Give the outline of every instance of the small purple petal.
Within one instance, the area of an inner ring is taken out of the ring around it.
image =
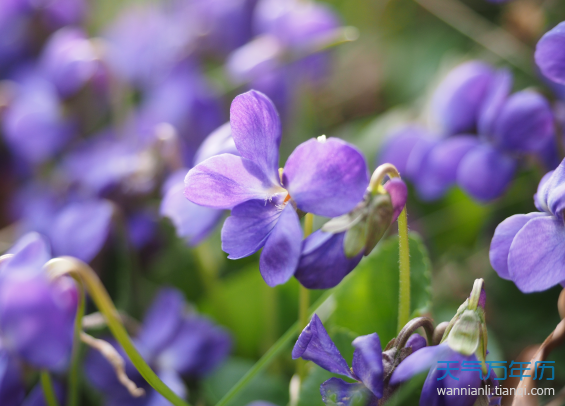
[[[477,61],[471,61],[460,65],[451,71],[441,83],[438,87],[434,94],[432,102],[434,115],[435,115],[447,134],[452,135],[473,130],[476,124],[479,112],[488,90],[488,87],[492,80],[494,75],[492,67],[484,63]]]
[[[425,338],[418,334],[412,334],[407,341],[405,347],[409,347],[412,349],[412,353],[413,353],[427,346],[427,342]]]
[[[335,217],[351,211],[362,199],[368,185],[368,172],[366,163],[363,156],[357,148],[339,139],[332,138],[325,140],[311,139],[299,145],[289,157],[283,172],[283,183],[300,210],[327,217]]]
[[[260,258],[260,270],[264,280],[271,287],[287,282],[294,274],[299,263],[302,245],[302,231],[298,216],[292,204],[287,204],[280,215],[278,221],[267,239]]]
[[[328,233],[318,230],[304,240],[303,244],[302,253],[295,276],[301,284],[309,289],[328,289],[338,285],[359,263],[363,257],[362,253],[351,259],[346,257],[344,251],[344,239],[345,233],[333,234]]]
[[[230,111],[230,120],[233,138],[240,156],[254,162],[263,172],[266,177],[274,184],[279,184],[279,149],[281,138],[281,125],[277,110],[270,99],[262,93],[252,90],[236,97],[232,103]]]
[[[437,346],[432,346],[423,348],[418,351],[414,352],[401,362],[399,366],[394,371],[390,381],[393,386],[409,379],[415,375],[429,369],[431,367],[440,359],[448,354],[452,351],[445,343]]]
[[[517,233],[532,219],[541,216],[545,216],[545,213],[530,213],[528,214],[522,214],[514,215],[506,219],[501,223],[497,227],[491,242],[489,255],[491,264],[493,268],[501,278],[507,279],[511,279],[508,269],[508,258],[511,245]]]
[[[382,349],[379,337],[377,333],[358,337],[351,343],[355,348],[352,365],[353,372],[363,383],[377,398],[381,398],[383,394],[383,390],[384,382],[383,383],[384,374],[382,356]]]
[[[391,222],[392,223],[396,220],[402,211],[406,203],[408,195],[408,190],[405,183],[400,179],[394,178],[385,183],[384,188],[390,196],[393,208],[393,214]]]
[[[318,316],[315,313],[311,321],[304,329],[298,338],[292,352],[292,358],[296,359],[300,358],[311,361],[330,372],[343,375],[352,378],[351,372],[347,363],[329,336]]]
[[[536,47],[535,54],[535,60],[542,73],[548,78],[560,84],[565,84],[565,22],[562,22],[545,34],[539,41]]]
[[[562,221],[550,216],[542,216],[530,220],[515,236],[509,251],[508,262],[508,268],[510,276],[520,290],[526,293],[546,290],[558,284],[565,279],[563,264],[565,260],[565,254],[562,248],[565,237],[565,228]]]
[[[277,193],[285,192],[282,188],[271,181],[258,165],[248,159],[229,154],[222,154],[208,159],[190,170],[185,179],[185,195],[193,203],[212,208],[221,209],[231,209],[239,204],[249,200],[256,199],[267,201],[271,197]]]
[[[535,197],[535,201],[539,201],[544,204],[541,205],[544,211],[551,213],[556,217],[562,220],[563,218],[563,211],[565,208],[565,159],[552,173],[549,178],[544,177],[538,187],[538,192]]]
[[[512,89],[512,84],[513,80],[511,72],[506,69],[500,69],[491,82],[484,101],[479,113],[478,122],[478,133],[487,137],[491,137],[494,132],[494,126],[499,115],[500,111],[507,99]]]
[[[502,195],[512,180],[516,167],[516,162],[512,158],[505,155],[487,144],[483,144],[476,147],[467,153],[460,163],[457,173],[457,179],[459,186],[474,198],[480,201],[490,201]]]
[[[181,292],[172,288],[162,288],[158,293],[151,306],[145,315],[143,323],[136,340],[146,358],[150,360],[171,342],[180,328],[182,324],[186,302]]]
[[[501,109],[494,125],[494,142],[501,148],[505,150],[520,152],[532,152],[540,150],[553,136],[554,133],[553,116],[550,105],[545,98],[536,92],[529,90],[525,90],[516,93],[509,97]]]
[[[264,246],[267,239],[275,226],[281,215],[281,211],[278,205],[281,199],[276,199],[268,203],[262,200],[250,200],[235,207],[231,212],[231,216],[227,218],[222,229],[222,250],[229,254],[228,258],[233,259],[239,259],[250,255],[256,252]]]
[[[415,145],[422,139],[431,139],[434,137],[424,129],[414,125],[401,128],[390,134],[382,147],[377,160],[377,165],[386,163],[390,163],[394,165],[402,176],[404,177],[408,175],[407,170],[411,153]]]
[[[198,149],[195,155],[194,164],[196,165],[213,156],[228,153],[234,155],[240,155],[235,145],[235,142],[232,136],[231,126],[229,122],[219,127],[207,136]]]
[[[25,395],[25,389],[24,382],[22,378],[22,372],[15,358],[7,351],[0,346],[0,404],[7,406],[20,406]]]
[[[17,277],[32,276],[43,272],[42,268],[47,261],[51,259],[51,254],[49,245],[44,237],[39,234],[34,232],[30,232],[21,237],[7,253],[15,255],[4,263],[0,269],[0,276],[7,275],[11,275]],[[7,271],[2,272],[3,268]]]
[[[428,170],[431,169],[430,160],[430,155],[434,148],[441,143],[441,140],[428,137],[419,140],[413,147],[408,160],[406,170],[406,177],[412,181],[420,198],[426,201],[434,200],[442,196],[447,189],[447,185],[437,182],[433,176],[428,176]]]
[[[547,205],[547,197],[549,193],[549,186],[553,183],[549,182],[553,180],[552,174],[553,176],[554,171],[550,171],[543,176],[538,185],[537,193],[534,196],[534,201],[536,208],[540,211],[544,211],[551,214]]]
[[[102,248],[108,237],[110,231],[113,212],[113,206],[109,201],[103,200],[92,200],[90,201],[73,203],[64,208],[56,217],[50,231],[50,236],[53,247],[54,254],[58,256],[65,255],[73,256],[86,262],[88,262],[94,258]]]
[[[322,397],[322,401],[328,405],[350,406],[361,405],[367,405],[369,406],[376,405],[377,400],[361,383],[349,383],[334,377],[326,381],[320,386],[320,390]]]

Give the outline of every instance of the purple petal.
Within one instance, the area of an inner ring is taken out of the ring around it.
[[[479,111],[487,93],[489,85],[493,78],[494,74],[492,67],[484,63],[476,61],[471,61],[460,65],[451,71],[441,83],[435,92],[432,100],[433,112],[446,133],[451,135],[473,130],[476,124]]]
[[[407,163],[406,173],[406,177],[411,180],[415,187],[420,198],[427,201],[434,200],[441,197],[446,191],[448,186],[437,182],[433,176],[427,172],[431,169],[430,160],[430,155],[434,148],[441,143],[441,139],[427,138],[421,138],[413,147]]]
[[[565,159],[550,175],[548,174],[542,179],[538,187],[538,191],[535,197],[537,207],[552,214],[559,219],[563,219],[562,213],[565,208]]]
[[[390,381],[393,386],[409,379],[415,375],[429,369],[431,367],[440,359],[450,353],[450,348],[445,344],[442,345],[426,347],[414,352],[401,362],[399,366],[394,371]]]
[[[544,97],[533,91],[527,90],[516,93],[510,96],[500,111],[494,126],[494,132],[495,142],[500,148],[511,151],[522,152],[531,152],[540,150],[553,136],[554,133],[553,116],[550,105]]]
[[[500,111],[507,99],[512,89],[512,84],[513,80],[511,72],[506,69],[500,69],[496,74],[490,84],[484,101],[479,113],[478,122],[478,132],[484,136],[491,137],[494,132],[494,127]]]
[[[420,195],[426,198],[426,200],[433,200],[440,197],[456,182],[457,172],[460,162],[466,155],[470,151],[480,143],[477,137],[464,135],[452,136],[438,142],[430,149],[422,163],[416,186]]]
[[[334,138],[326,139],[321,140],[311,139],[299,145],[289,157],[283,172],[283,182],[299,209],[318,215],[328,217],[335,217],[351,211],[362,199],[368,185],[368,170],[363,156],[357,148],[339,139]]]
[[[201,144],[195,155],[194,164],[196,165],[213,156],[228,153],[234,155],[239,155],[238,151],[235,145],[235,142],[232,136],[231,126],[229,122],[224,124],[212,132]]]
[[[534,201],[536,208],[540,211],[544,211],[551,214],[547,205],[547,198],[549,191],[549,187],[553,179],[553,175],[554,171],[550,171],[543,176],[538,185],[537,193],[534,196]]]
[[[497,227],[491,242],[489,255],[491,264],[493,268],[498,274],[501,277],[505,279],[511,279],[508,269],[508,258],[511,245],[517,233],[531,220],[537,217],[547,215],[544,213],[531,213],[527,214],[522,214],[514,215],[506,219],[501,223]]]
[[[94,258],[102,248],[106,241],[110,231],[113,212],[113,206],[109,201],[103,200],[93,200],[89,201],[73,203],[64,208],[56,217],[50,231],[50,235],[55,255],[70,255],[82,260],[88,262]]]
[[[353,378],[351,372],[347,363],[331,339],[318,316],[314,314],[310,322],[301,333],[292,351],[292,358],[295,359],[301,358],[305,360],[311,361],[330,372],[347,376]]]
[[[228,258],[233,259],[239,259],[250,255],[256,252],[264,246],[267,239],[275,226],[281,215],[281,209],[277,206],[281,203],[279,198],[269,202],[261,200],[251,200],[243,203],[235,207],[231,212],[231,216],[227,218],[222,229],[222,250],[229,254]]]
[[[345,233],[333,234],[328,233],[318,230],[304,240],[303,244],[302,253],[295,276],[302,285],[310,289],[326,289],[331,288],[339,284],[359,263],[363,257],[362,253],[358,254],[355,258],[346,258],[344,251],[344,239]]]
[[[279,147],[281,139],[281,125],[277,110],[269,98],[262,93],[252,90],[236,97],[232,103],[230,111],[230,120],[233,136],[237,149],[242,157],[254,162],[263,172],[265,176],[274,184],[279,184]]]
[[[218,209],[231,209],[239,204],[249,200],[256,199],[266,201],[277,193],[283,193],[284,189],[271,181],[258,165],[248,159],[229,154],[222,154],[208,159],[190,170],[185,179],[185,196],[195,204]]]
[[[412,353],[413,353],[427,346],[427,342],[425,338],[418,334],[412,334],[407,341],[405,347],[409,347],[412,349]]]
[[[271,287],[287,282],[294,274],[299,263],[302,245],[302,231],[298,216],[292,204],[287,204],[283,210],[278,221],[267,239],[260,258],[260,270],[264,280]]]
[[[415,145],[422,139],[430,139],[434,137],[424,129],[414,125],[410,125],[402,128],[390,134],[382,147],[377,160],[377,165],[388,163],[392,163],[403,177],[408,175],[407,170],[411,153]]]
[[[563,264],[565,260],[565,253],[562,248],[565,237],[565,228],[562,221],[550,216],[542,216],[530,220],[515,236],[509,251],[508,262],[508,269],[510,276],[520,290],[526,293],[546,290],[558,284],[565,279]]]
[[[161,215],[168,218],[173,222],[178,236],[185,239],[192,246],[197,245],[202,241],[208,237],[222,218],[223,211],[202,206],[193,203],[186,198],[184,194],[184,184],[181,180],[181,182],[169,188],[162,200],[160,210]]]
[[[37,233],[31,232],[18,239],[14,245],[7,253],[15,255],[4,263],[0,269],[0,276],[9,276],[20,277],[37,275],[43,272],[42,268],[45,263],[51,259],[51,255],[48,243],[44,237]]]
[[[377,405],[376,400],[372,394],[367,391],[363,384],[357,383],[349,383],[334,377],[326,381],[320,386],[320,390],[323,402],[328,405],[350,406],[361,405]]]
[[[535,60],[542,73],[547,77],[555,82],[562,84],[565,84],[565,22],[562,22],[545,34],[539,41],[536,47],[535,54]]]
[[[232,340],[229,334],[222,328],[215,325],[210,321],[204,318],[195,316],[185,319],[173,340],[168,345],[160,354],[157,361],[162,368],[176,371],[180,373],[195,377],[200,377],[210,372],[222,363],[230,352],[232,345]]]
[[[162,288],[158,293],[151,306],[147,312],[144,318],[143,324],[137,336],[137,341],[142,352],[146,358],[150,360],[173,340],[182,323],[186,303],[181,292],[172,288]]]
[[[398,217],[402,211],[406,203],[408,194],[408,190],[405,183],[400,179],[394,178],[385,183],[384,187],[390,196],[393,208],[393,214],[392,218],[391,223],[395,221]]]
[[[379,337],[377,333],[358,337],[351,343],[355,348],[352,365],[353,372],[363,383],[377,398],[381,398],[383,394],[383,374],[382,349]]]
[[[490,201],[502,195],[510,183],[513,178],[516,167],[516,162],[512,158],[505,155],[487,144],[483,144],[476,147],[467,153],[460,163],[457,173],[457,179],[459,186],[474,198],[480,201]]]
[[[25,392],[24,382],[22,378],[22,372],[15,358],[7,351],[0,346],[0,404],[7,406],[19,406],[24,398]]]

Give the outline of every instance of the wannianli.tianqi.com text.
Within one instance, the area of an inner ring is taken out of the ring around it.
[[[479,388],[437,388],[437,392],[438,396],[456,396],[467,395],[478,396],[482,395],[491,396],[523,396],[536,395],[555,396],[555,388],[516,388],[492,387],[487,385],[487,386]]]

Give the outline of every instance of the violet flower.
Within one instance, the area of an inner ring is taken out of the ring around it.
[[[490,260],[491,264],[500,277],[513,281],[520,290],[526,293],[546,290],[565,281],[565,268],[561,265],[563,261],[562,242],[565,235],[565,228],[563,222],[563,189],[565,178],[565,161],[563,161],[556,170],[548,173],[540,181],[537,192],[534,198],[535,205],[539,212],[513,215],[499,224],[495,231],[490,248]]]
[[[560,84],[565,84],[565,52],[564,48],[565,42],[565,22],[561,22],[555,27],[546,33],[539,41],[536,47],[535,56],[535,60],[542,73],[548,78],[553,81]]]
[[[187,393],[181,375],[196,378],[204,376],[216,368],[229,354],[231,347],[231,338],[226,331],[204,318],[185,311],[186,303],[181,293],[174,289],[166,288],[161,290],[147,312],[139,333],[134,339],[134,343],[144,358],[168,386],[181,397],[186,397]],[[99,352],[92,350],[87,357],[85,364],[86,375],[92,385],[104,393],[107,405],[133,405],[154,406],[167,404],[160,394],[150,389],[139,373],[133,366],[123,351],[119,348],[121,355],[127,359],[126,372],[129,378],[147,391],[147,396],[140,398],[133,398],[129,393],[118,381],[111,365]],[[113,346],[118,347],[116,342],[110,341]]]
[[[60,278],[54,281],[50,279],[42,267],[51,257],[47,243],[38,233],[29,233],[20,239],[10,251],[13,257],[4,260],[0,266],[0,335],[4,348],[38,369],[44,368],[56,371],[64,370],[70,358],[73,339],[73,327],[78,301],[78,294],[75,286],[70,278]]]
[[[407,198],[407,187],[401,179],[392,179],[383,186],[386,192],[385,200],[377,203],[376,212],[372,212],[374,206],[370,202],[372,195],[368,190],[364,200],[350,213],[342,217],[350,217],[345,219],[333,219],[339,223],[333,226],[331,221],[305,239],[303,243],[302,252],[295,276],[302,285],[310,289],[327,289],[338,285],[359,263],[364,255],[368,255],[390,226],[398,217],[405,205]],[[345,220],[345,226],[348,230],[340,231],[342,227],[342,220]],[[357,231],[357,227],[362,227],[364,231]],[[350,238],[356,240],[350,243]],[[367,210],[366,214],[361,212]],[[354,232],[352,236],[347,235]]]
[[[187,198],[197,204],[218,209],[232,209],[231,215],[226,221],[222,230],[222,249],[233,259],[246,257],[264,247],[260,260],[260,271],[267,284],[274,286],[285,282],[294,274],[300,258],[302,243],[302,233],[297,210],[327,217],[339,216],[353,209],[363,196],[368,183],[367,168],[362,155],[356,148],[338,139],[312,139],[298,146],[289,158],[281,174],[278,168],[281,127],[277,112],[271,101],[264,95],[255,91],[250,91],[235,98],[231,107],[231,126],[233,139],[240,155],[223,154],[207,159],[189,171],[185,180]]]

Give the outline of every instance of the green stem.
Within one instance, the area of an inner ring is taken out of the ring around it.
[[[86,264],[76,258],[68,257],[61,257],[50,260],[45,266],[47,270],[53,278],[59,277],[65,275],[70,275],[81,279],[97,307],[104,316],[111,332],[122,347],[135,367],[149,384],[151,386],[164,397],[175,406],[191,406],[177,395],[167,386],[160,379],[148,365],[135,347],[127,333],[119,318],[119,314],[106,290],[95,272]]]
[[[68,397],[68,406],[78,406],[79,397],[80,375],[80,363],[81,341],[80,335],[82,331],[82,322],[85,312],[85,295],[84,288],[81,281],[77,279],[77,284],[79,296],[79,300],[77,312],[75,320],[72,356],[69,378]]]
[[[47,406],[59,406],[59,404],[53,389],[51,378],[49,372],[44,370],[40,374],[40,379],[45,399]]]
[[[300,330],[304,329],[307,325],[309,321],[309,316],[310,294],[309,290],[300,284],[299,287],[299,326]],[[306,238],[313,233],[313,229],[314,215],[310,213],[306,213],[304,220],[304,238]],[[306,377],[306,361],[301,358],[297,360],[297,373],[300,379],[302,383]]]
[[[410,285],[410,257],[409,250],[408,229],[406,208],[404,208],[398,218],[399,248],[399,293],[398,316],[398,331],[401,331],[403,327],[407,324],[410,318],[410,298],[411,294]]]
[[[229,391],[215,406],[227,406],[253,379],[275,360],[280,353],[287,348],[288,344],[295,338],[300,329],[299,322],[295,322],[258,361]],[[310,309],[308,313],[310,317],[321,308],[325,306],[327,300],[330,299],[331,293],[335,291],[336,290],[326,291],[314,305]]]

